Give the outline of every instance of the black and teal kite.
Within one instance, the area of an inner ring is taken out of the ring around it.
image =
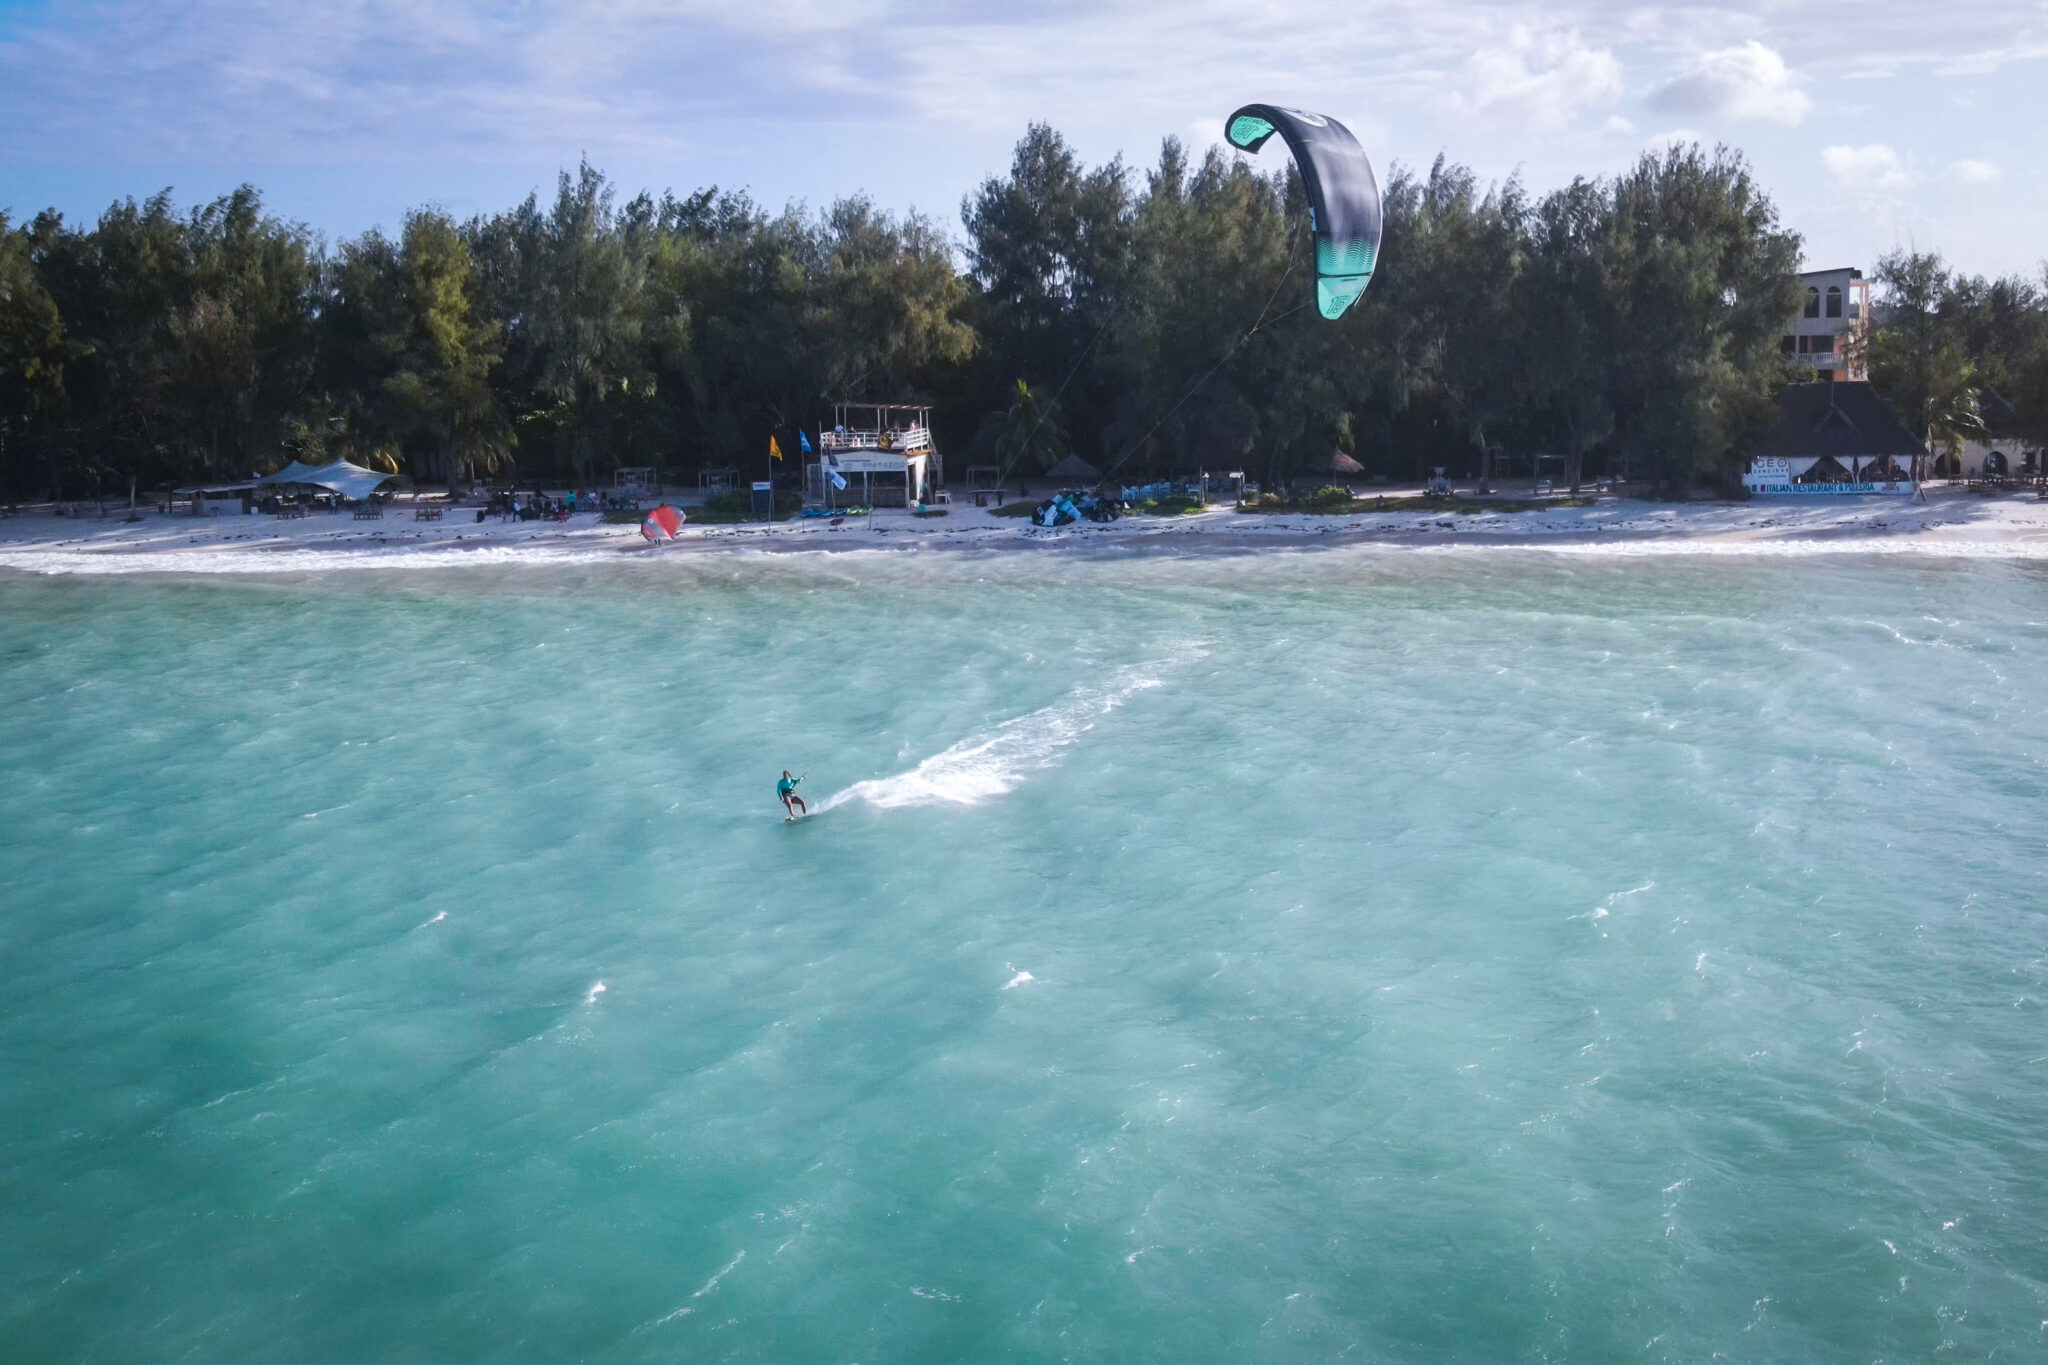
[[[1276,131],[1284,138],[1299,168],[1311,207],[1317,257],[1317,302],[1323,318],[1338,319],[1364,291],[1376,268],[1382,229],[1382,203],[1374,172],[1358,141],[1343,124],[1327,116],[1263,104],[1250,104],[1231,114],[1226,126],[1227,139],[1236,147],[1255,154]]]

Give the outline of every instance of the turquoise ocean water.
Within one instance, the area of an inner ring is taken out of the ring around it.
[[[1362,549],[1224,559],[852,555],[234,578],[0,579],[0,1356],[11,1361],[1889,1361],[2039,1359],[2048,1349],[2048,858],[2048,566],[1841,558],[1748,561]],[[822,813],[785,826],[772,788],[790,766]]]

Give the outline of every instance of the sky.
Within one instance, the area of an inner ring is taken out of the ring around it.
[[[1517,174],[1536,192],[1623,169],[1645,150],[1688,139],[1743,150],[1815,267],[1863,266],[1899,245],[1937,251],[1970,273],[2037,275],[2048,252],[2048,0],[1778,0],[1722,5],[1612,3],[1608,0],[954,0],[911,5],[879,0],[411,0],[0,0],[0,207],[18,219],[46,207],[89,221],[115,199],[168,188],[186,206],[253,182],[271,209],[334,238],[398,224],[407,208],[431,202],[460,216],[507,208],[586,157],[626,189],[744,188],[771,208],[865,192],[889,210],[924,210],[958,235],[961,197],[1002,169],[1029,121],[1051,122],[1087,160],[1151,165],[1167,135],[1204,147],[1236,106],[1257,100],[1315,110],[1346,121],[1377,164],[1425,168],[1440,153],[1494,180]]]

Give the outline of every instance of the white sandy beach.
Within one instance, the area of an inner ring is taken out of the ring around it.
[[[588,514],[564,524],[475,521],[475,508],[452,507],[442,521],[416,521],[409,503],[394,503],[382,521],[358,521],[343,512],[287,521],[261,515],[198,518],[144,510],[131,523],[124,508],[103,518],[25,514],[0,518],[0,568],[59,574],[162,572],[255,573],[335,568],[457,565],[484,562],[577,561],[755,551],[942,550],[1043,552],[1083,548],[1180,553],[1371,543],[1405,547],[1514,547],[1597,553],[1753,555],[1891,553],[1957,557],[2048,558],[2048,502],[2025,493],[1986,497],[1957,488],[1930,489],[1925,500],[1884,497],[1781,499],[1676,505],[1609,495],[1591,505],[1463,514],[1405,510],[1334,516],[1246,514],[1229,507],[1174,517],[1135,516],[1113,524],[1042,529],[969,506],[954,506],[946,517],[918,518],[896,509],[830,526],[811,520],[751,525],[686,525],[677,542],[650,547],[634,525],[604,525]]]

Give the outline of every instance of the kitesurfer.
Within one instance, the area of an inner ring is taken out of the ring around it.
[[[794,789],[802,779],[792,776],[789,770],[784,770],[777,786],[778,796],[792,820],[803,814],[807,814],[807,808],[802,798],[796,795]]]

